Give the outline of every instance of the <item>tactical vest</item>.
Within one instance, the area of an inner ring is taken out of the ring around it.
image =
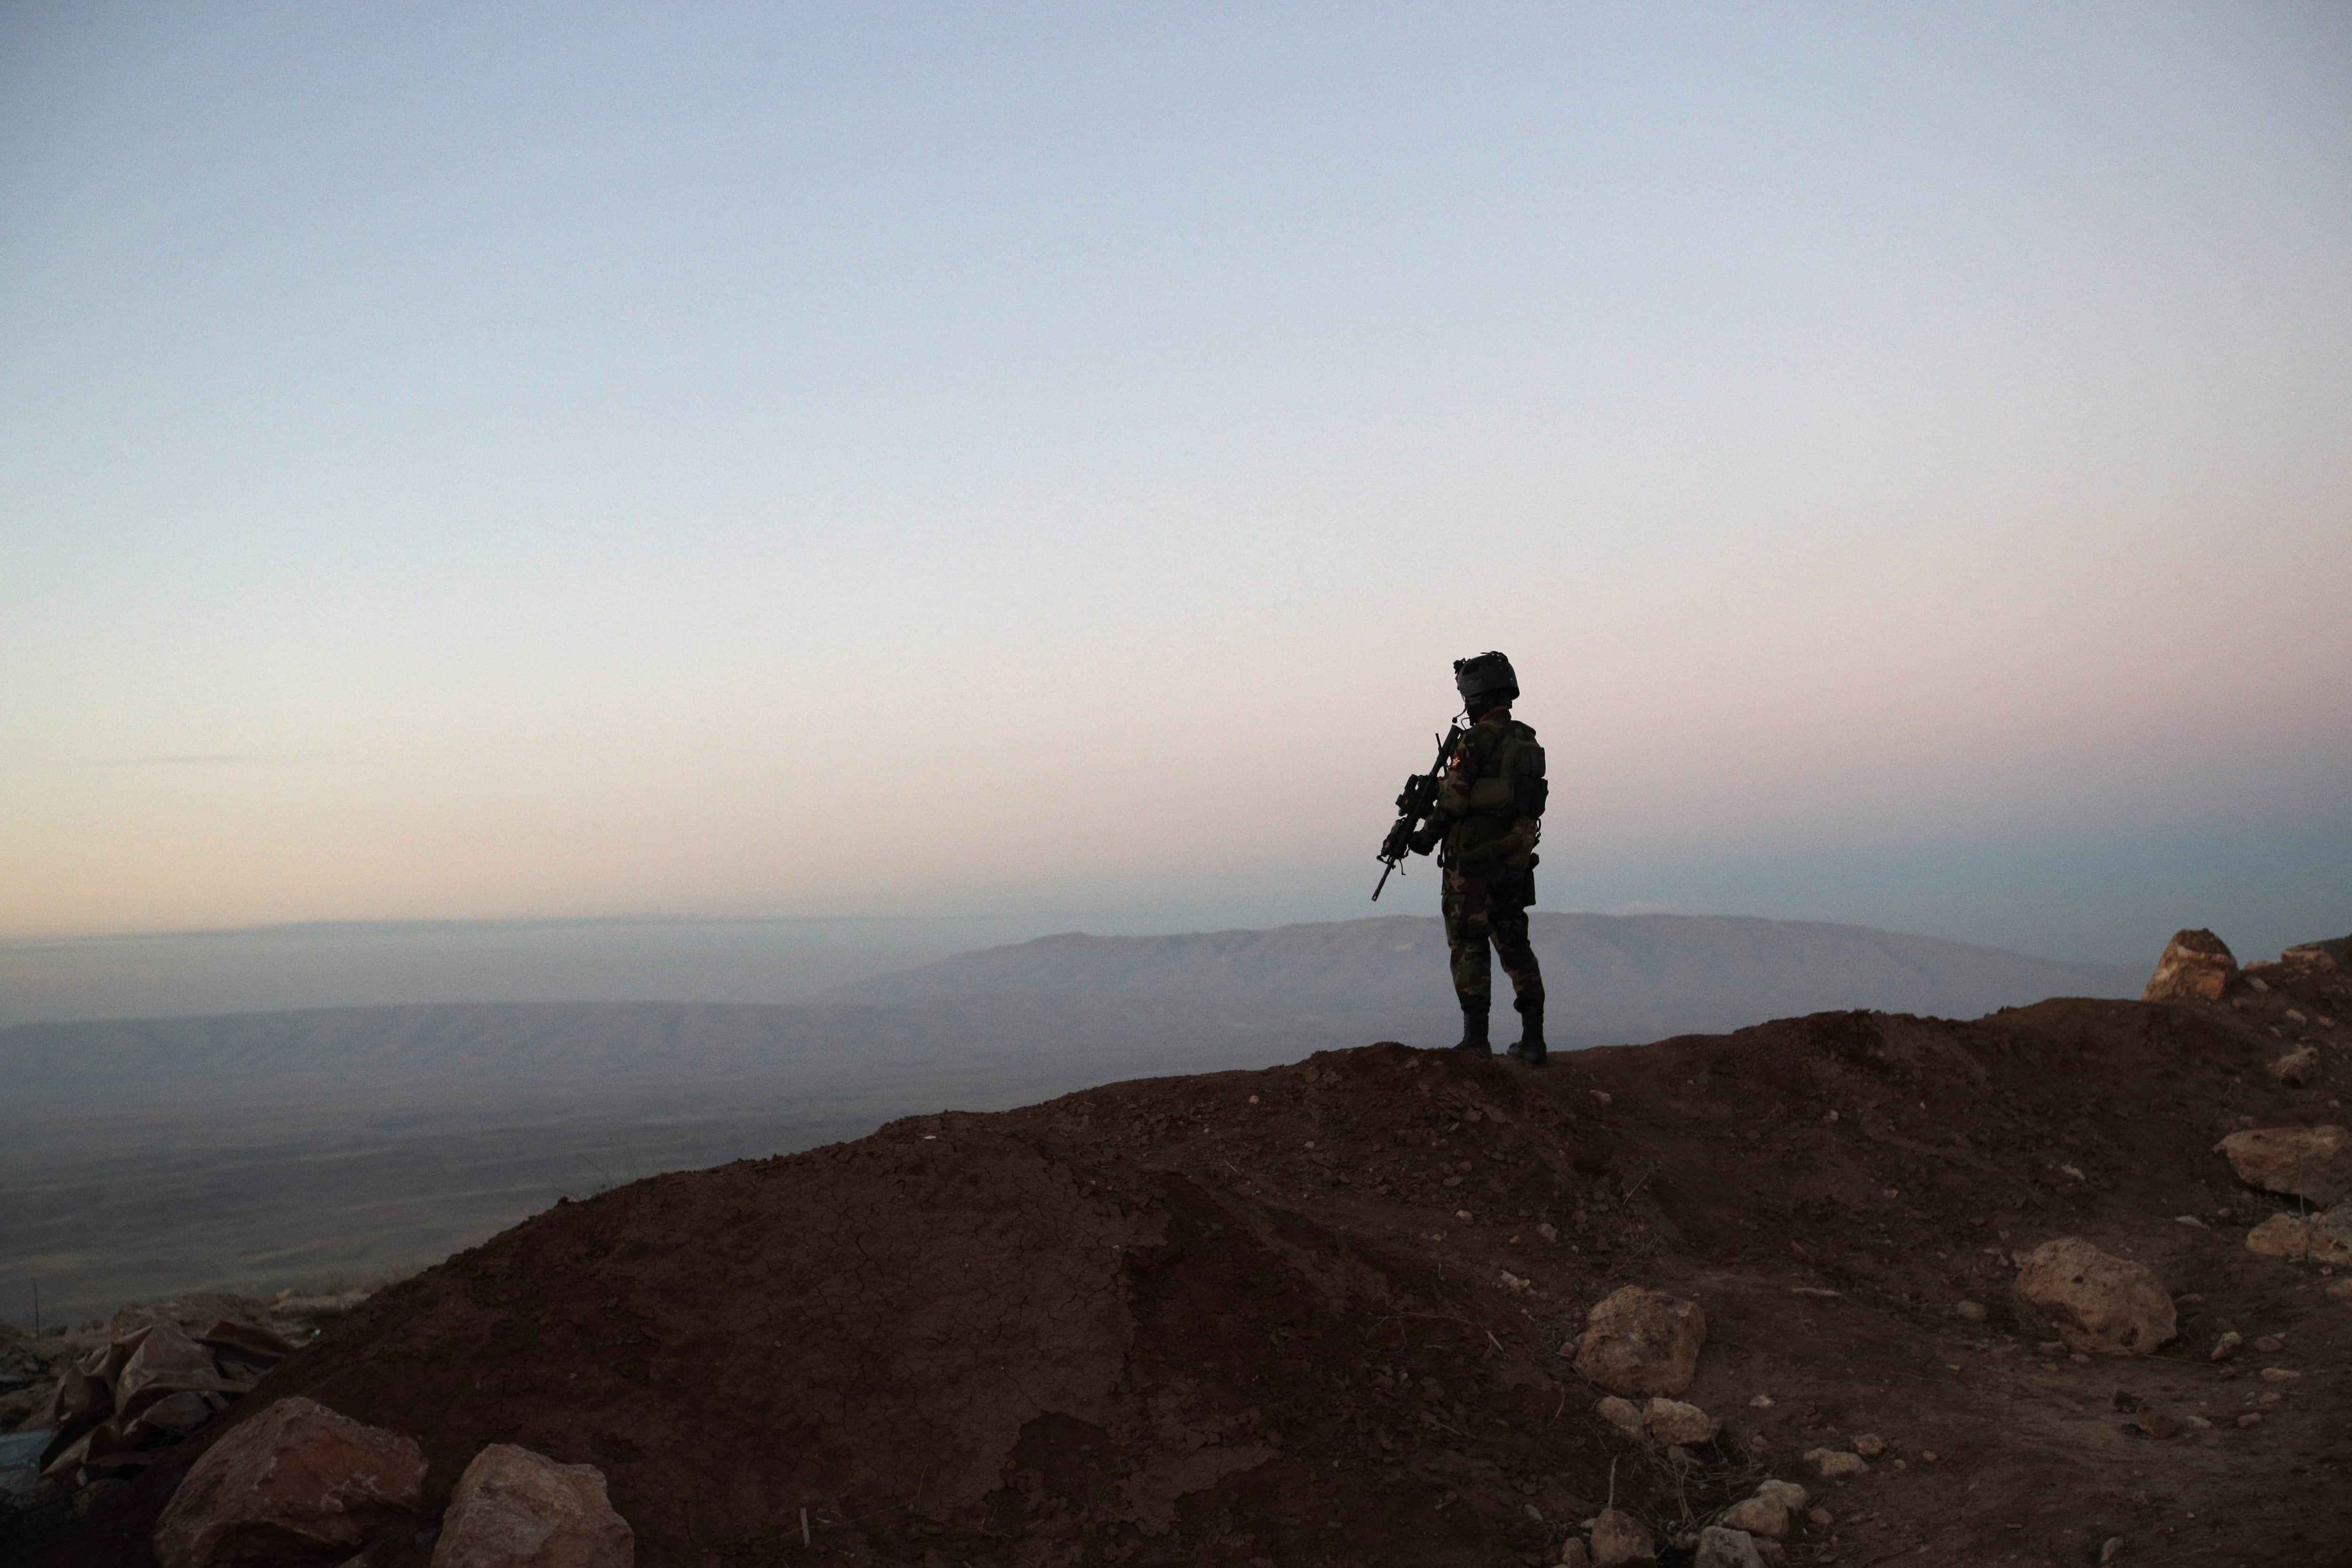
[[[1496,905],[1523,907],[1535,901],[1533,870],[1539,858],[1534,851],[1548,795],[1543,751],[1531,727],[1513,720],[1473,725],[1465,735],[1440,792],[1440,809],[1453,819],[1444,837],[1444,863],[1485,884],[1487,898]]]

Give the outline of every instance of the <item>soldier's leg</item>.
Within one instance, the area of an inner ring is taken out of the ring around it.
[[[1527,911],[1524,908],[1493,909],[1488,917],[1496,952],[1515,992],[1515,1007],[1522,1016],[1521,1038],[1510,1050],[1530,1067],[1545,1066],[1548,1055],[1544,1036],[1545,994],[1538,963],[1532,949]]]
[[[1483,891],[1474,881],[1447,873],[1442,902],[1454,984],[1464,1017],[1464,1037],[1455,1048],[1479,1053],[1489,1053],[1488,1026],[1492,992],[1489,944],[1491,934]]]

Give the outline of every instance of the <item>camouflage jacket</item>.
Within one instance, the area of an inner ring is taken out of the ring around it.
[[[1498,898],[1510,901],[1515,889],[1533,902],[1532,874],[1548,795],[1544,753],[1532,727],[1511,719],[1491,715],[1470,726],[1440,787],[1437,812],[1430,826],[1443,826],[1443,864],[1463,875],[1488,881]]]

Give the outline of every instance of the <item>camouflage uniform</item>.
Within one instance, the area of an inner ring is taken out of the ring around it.
[[[1543,752],[1532,727],[1491,711],[1470,727],[1447,773],[1432,827],[1443,826],[1443,914],[1449,944],[1453,979],[1463,1010],[1483,1016],[1491,1005],[1490,942],[1513,986],[1516,1005],[1523,1014],[1540,1009],[1544,994],[1539,968],[1529,942],[1527,907],[1535,900],[1533,871],[1547,795]]]

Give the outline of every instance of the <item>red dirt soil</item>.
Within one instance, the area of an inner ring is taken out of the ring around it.
[[[2092,1564],[2112,1537],[2126,1566],[2350,1563],[2352,1301],[2326,1296],[2325,1270],[2247,1252],[2246,1228],[2287,1203],[2244,1190],[2211,1145],[2239,1125],[2343,1121],[2352,988],[2340,970],[2285,965],[2221,1005],[2056,1000],[1967,1023],[1848,1013],[1555,1058],[1549,1071],[1382,1044],[1268,1070],[1122,1083],[1010,1113],[909,1118],[847,1145],[649,1180],[551,1210],[373,1300],[268,1377],[227,1423],[294,1392],[421,1442],[436,1510],[472,1453],[500,1441],[602,1467],[648,1568],[784,1564],[1544,1564],[1611,1496],[1673,1542],[1769,1475],[1801,1480],[1835,1520],[1791,1533],[1790,1563]],[[1711,1331],[1689,1398],[1726,1423],[1687,1468],[1613,1432],[1561,1352],[1601,1295],[1634,1282],[1700,1300]],[[2081,1360],[2041,1348],[2011,1307],[2011,1256],[2065,1234],[2147,1263],[2178,1298],[2181,1335],[2155,1356]],[[216,1431],[174,1450],[52,1559],[58,1564],[147,1564],[146,1535],[170,1489]],[[1801,1456],[1869,1432],[1888,1444],[1869,1475],[1829,1484]],[[2263,1065],[2300,1038],[2324,1042],[2318,1080],[2284,1088]],[[2207,1354],[2228,1328],[2251,1342],[2225,1365]],[[407,1542],[379,1565],[423,1564],[429,1548]]]

